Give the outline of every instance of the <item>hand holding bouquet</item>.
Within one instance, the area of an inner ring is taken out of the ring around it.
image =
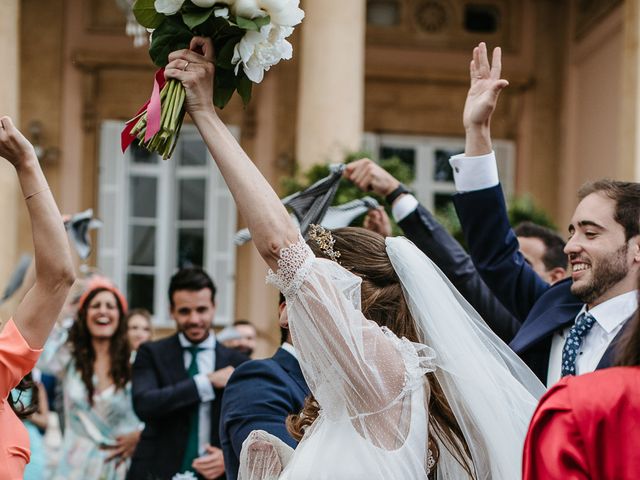
[[[293,27],[301,22],[305,14],[298,6],[298,0],[137,0],[133,10],[138,23],[153,31],[150,48],[150,55],[154,63],[162,68],[156,74],[151,98],[128,123],[122,134],[123,151],[138,137],[141,146],[159,154],[165,159],[170,157],[175,147],[184,116],[185,89],[177,79],[164,80],[164,69],[169,61],[169,54],[174,51],[191,47],[196,48],[191,41],[194,36],[211,38],[215,54],[215,76],[213,94],[213,104],[221,109],[227,104],[235,91],[239,93],[245,105],[249,102],[253,83],[261,83],[265,71],[283,59],[291,59],[293,46],[285,39],[293,33]],[[183,61],[179,68],[189,72],[189,61]]]

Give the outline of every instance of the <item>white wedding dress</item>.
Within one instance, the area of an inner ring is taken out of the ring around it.
[[[360,310],[360,279],[333,261],[316,258],[301,237],[299,242],[282,251],[277,273],[270,272],[267,279],[282,291],[287,301],[288,322],[304,376],[321,409],[318,417],[294,451],[273,436],[261,431],[253,432],[244,442],[240,460],[239,480],[322,480],[427,479],[433,461],[428,446],[428,413],[429,385],[425,374],[436,369],[436,354],[431,347],[399,338],[391,331],[365,318]],[[492,368],[503,369],[513,381],[515,393],[509,392],[511,407],[527,418],[507,423],[517,423],[515,430],[519,441],[524,442],[529,413],[536,406],[536,399],[502,366]],[[468,476],[443,446],[439,444],[438,478],[464,479]],[[488,441],[478,435],[476,422],[465,422],[466,411],[457,417],[463,432],[472,431],[471,438]],[[509,476],[520,469],[520,452],[510,460]],[[489,469],[487,475],[476,471],[477,478],[487,479],[503,469]],[[509,431],[503,431],[507,441],[513,443]],[[494,475],[493,479],[518,477]],[[510,408],[499,415],[510,415]],[[388,240],[405,242],[415,249],[407,240]],[[446,377],[440,381],[446,388]],[[503,425],[493,425],[499,431]],[[420,253],[421,259],[429,260]]]

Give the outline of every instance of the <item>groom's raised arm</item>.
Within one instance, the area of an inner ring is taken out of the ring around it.
[[[490,132],[490,121],[500,93],[509,83],[501,77],[501,52],[499,48],[494,49],[492,62],[490,66],[485,43],[481,43],[474,50],[470,68],[471,83],[464,109],[463,120],[466,134],[465,153],[451,158],[450,162],[453,168],[456,187],[459,193],[454,196],[454,202],[471,256],[484,281],[499,299],[520,321],[524,320],[535,302],[549,285],[532,270],[520,252],[518,241],[509,223],[504,197],[499,181],[496,162],[492,148]]]

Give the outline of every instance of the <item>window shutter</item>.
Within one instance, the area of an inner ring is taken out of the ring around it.
[[[99,189],[97,216],[103,222],[103,226],[98,230],[97,261],[99,270],[106,276],[113,280],[119,287],[124,288],[126,276],[126,209],[126,160],[120,149],[120,133],[123,126],[121,122],[115,121],[105,121],[102,125],[101,130],[98,183]]]

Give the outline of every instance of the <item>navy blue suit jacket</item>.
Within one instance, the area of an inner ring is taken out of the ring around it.
[[[200,399],[195,382],[187,373],[184,364],[183,351],[177,334],[167,338],[152,342],[144,343],[138,350],[132,372],[132,392],[134,408],[137,415],[145,424],[140,441],[133,455],[132,462],[127,478],[131,480],[163,480],[172,478],[180,469],[186,446],[191,414],[200,406]],[[215,370],[229,366],[237,367],[248,359],[245,355],[215,342]],[[211,403],[211,428],[210,445],[220,448],[219,427],[220,411],[224,390],[215,388],[215,398]]]
[[[310,393],[301,371],[298,361],[288,352],[280,348],[272,358],[250,361],[237,368],[229,379],[222,404],[220,427],[220,438],[224,455],[227,479],[234,480],[238,477],[239,457],[243,442],[253,430],[263,430],[279,438],[292,447],[296,447],[297,443],[289,434],[285,426],[285,420],[289,414],[299,412],[303,406],[304,400]]]
[[[503,306],[482,279],[475,267],[469,255],[458,242],[433,216],[429,211],[419,204],[415,210],[398,223],[404,234],[411,241],[437,265],[461,294],[481,316],[496,334],[505,342],[509,342],[517,332],[521,325],[520,321]]]
[[[522,324],[508,344],[525,362],[542,382],[546,383],[552,337],[554,333],[572,324],[584,303],[570,292],[571,279],[566,279],[551,286],[539,277],[524,259],[516,237],[510,226],[502,189],[499,185],[491,188],[454,195],[454,202],[473,261],[483,279],[500,301]],[[622,328],[603,356],[597,369],[609,367],[613,364],[613,348],[626,329]]]

